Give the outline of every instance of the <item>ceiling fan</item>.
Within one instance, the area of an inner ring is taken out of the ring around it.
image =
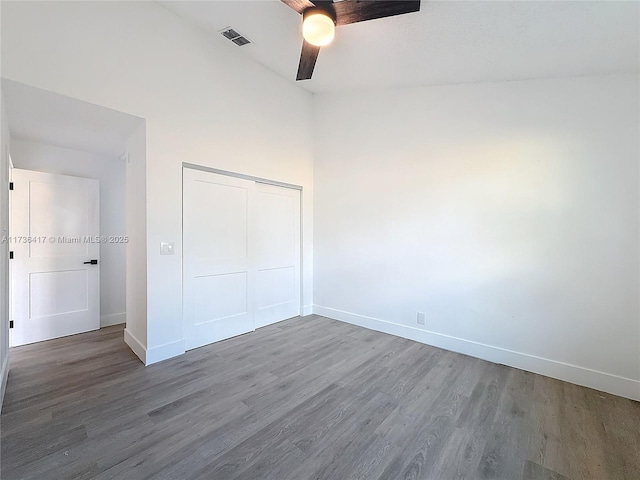
[[[306,80],[311,78],[319,52],[321,47],[327,45],[333,40],[335,33],[335,27],[375,19],[420,11],[420,0],[336,0],[280,0],[297,12],[303,15],[302,31],[304,39],[296,80]]]

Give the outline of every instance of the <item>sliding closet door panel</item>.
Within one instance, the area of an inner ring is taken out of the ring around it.
[[[255,192],[255,182],[191,169],[183,169],[183,304],[186,348],[191,349],[254,330],[253,306],[254,302],[254,276],[250,243],[252,235],[252,208]]]
[[[246,261],[248,254],[248,190],[249,186],[234,186],[218,184],[208,181],[197,180],[192,185],[190,194],[196,206],[193,213],[198,214],[197,221],[193,222],[194,233],[198,233],[193,239],[193,245],[195,253],[199,258],[215,260],[236,259]]]
[[[300,191],[293,189],[258,183],[256,187],[255,223],[255,235],[253,240],[255,248],[256,273],[255,322],[256,328],[299,315],[300,307]]]

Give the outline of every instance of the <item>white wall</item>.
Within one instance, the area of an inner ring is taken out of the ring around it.
[[[326,315],[619,394],[640,400],[639,227],[639,78],[631,75],[435,87],[362,93],[325,94],[314,97],[318,141],[315,154],[314,312]],[[427,312],[427,327],[417,325],[416,312]]]
[[[181,320],[181,165],[184,161],[303,186],[303,302],[309,311],[312,303],[312,184],[311,94],[241,55],[236,47],[198,31],[159,5],[151,2],[2,2],[2,74],[7,78],[138,116],[146,119],[146,184],[138,187],[146,188],[147,258],[147,338],[143,340],[147,364],[180,353],[184,348]],[[177,255],[159,256],[160,241],[176,242]]]
[[[125,341],[140,358],[146,363],[147,337],[147,262],[146,233],[147,229],[146,186],[146,127],[144,121],[131,136],[126,145],[127,152],[126,169],[126,195],[127,199],[126,220],[126,231],[130,241],[126,245],[127,266],[126,271],[126,305],[127,319],[125,331]]]
[[[2,406],[9,367],[9,269],[8,262],[9,242],[0,242],[0,249],[0,411]],[[0,128],[1,132],[0,139],[0,237],[8,237],[9,217],[9,204],[8,177],[8,156],[10,145],[10,134],[8,126],[8,120],[5,108],[5,102],[0,87]]]
[[[125,221],[125,162],[114,155],[100,154],[80,151],[17,138],[13,138],[11,147],[14,167],[50,173],[98,179],[100,183],[100,233],[105,236],[120,236],[126,234]],[[101,243],[100,248],[100,323],[102,327],[125,322],[125,243]]]

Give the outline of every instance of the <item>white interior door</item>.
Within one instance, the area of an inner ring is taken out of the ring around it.
[[[256,186],[256,198],[254,238],[256,271],[255,325],[257,328],[299,315],[300,307],[300,190],[259,183]]]
[[[250,239],[252,234],[252,209],[255,191],[255,182],[186,168],[183,172],[183,302],[186,349],[191,349],[254,330],[253,302],[254,275],[251,270],[253,262],[251,255]]]
[[[99,180],[60,175],[17,169],[12,169],[12,178],[14,188],[11,194],[11,207],[10,248],[14,258],[10,261],[11,281],[12,313],[14,324],[12,335],[12,347],[97,329],[100,327],[99,270]]]

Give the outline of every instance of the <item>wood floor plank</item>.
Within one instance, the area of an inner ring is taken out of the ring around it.
[[[185,355],[145,368],[122,341],[122,326],[12,349],[8,384],[0,424],[0,475],[3,480],[121,479],[126,480],[247,479],[300,480],[394,479],[623,480],[635,478],[640,470],[640,403],[317,316],[292,319],[189,352]]]
[[[502,389],[497,405],[496,414],[488,434],[484,436],[486,442],[484,452],[478,467],[478,478],[490,480],[501,478],[516,478],[522,473],[528,449],[527,433],[530,429],[527,421],[528,414],[533,393],[533,374],[509,368],[506,388]],[[511,438],[510,442],[505,442],[504,438]]]
[[[525,463],[523,475],[523,480],[568,480],[568,478],[556,472],[554,472],[528,460]]]
[[[477,478],[478,467],[482,458],[487,440],[468,429],[455,428],[449,440],[445,445],[441,454],[436,459],[434,470],[438,472],[440,478],[460,480]]]

